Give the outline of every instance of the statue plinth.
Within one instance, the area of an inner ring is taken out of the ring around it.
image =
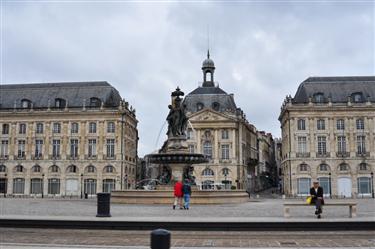
[[[168,138],[166,152],[167,154],[174,153],[179,153],[177,154],[184,153],[189,153],[187,141],[185,136],[172,136]]]

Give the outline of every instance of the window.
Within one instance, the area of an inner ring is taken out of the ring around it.
[[[360,177],[357,179],[358,185],[358,193],[361,194],[370,194],[372,193],[371,184],[371,178],[369,177]]]
[[[339,171],[348,171],[349,170],[349,166],[347,164],[343,163],[339,165]]]
[[[107,139],[106,142],[106,152],[107,158],[114,158],[115,156],[115,139]]]
[[[77,123],[72,123],[71,126],[71,134],[77,134],[79,131],[79,124]]]
[[[208,180],[206,180],[202,182],[202,190],[213,190],[214,188],[214,181]]]
[[[8,145],[9,141],[7,140],[2,140],[0,146],[1,146],[0,149],[0,158],[3,158],[8,157]]]
[[[194,153],[195,149],[193,144],[189,144],[191,145],[188,145],[189,153]]]
[[[212,146],[211,142],[207,141],[205,143],[204,141],[203,148],[203,153],[207,158],[211,159],[212,157]]]
[[[99,98],[93,97],[89,99],[91,100],[90,101],[89,106],[92,107],[100,107],[101,105],[101,100]]]
[[[67,168],[67,172],[70,173],[77,173],[77,167],[75,165],[71,165]]]
[[[228,160],[229,158],[229,146],[228,144],[225,144],[221,145],[221,158],[224,160]]]
[[[297,126],[298,130],[305,130],[306,129],[305,124],[305,120],[303,119],[299,119],[297,122]]]
[[[55,101],[55,107],[58,108],[64,108],[66,104],[66,101],[64,99],[60,98],[56,98]]]
[[[110,165],[109,165],[105,167],[104,170],[105,173],[114,173],[114,167]]]
[[[95,195],[96,193],[96,180],[94,179],[85,179],[84,182],[84,193],[90,195]]]
[[[34,165],[31,170],[32,172],[36,173],[40,173],[41,171],[41,167],[38,165]]]
[[[214,102],[212,105],[212,109],[216,110],[214,111],[219,111],[220,109],[220,104],[218,102]]]
[[[324,103],[324,94],[322,93],[317,93],[315,94],[314,95],[314,99],[315,103]]]
[[[55,194],[60,194],[60,179],[54,178],[50,178],[52,179],[48,179],[48,194],[57,195]]]
[[[229,174],[229,169],[228,168],[224,168],[222,171],[223,176],[228,176]]]
[[[26,99],[22,99],[24,100],[21,100],[21,104],[22,108],[31,108],[31,101]]]
[[[366,136],[361,135],[359,136],[357,136],[357,153],[360,154],[365,154],[366,152],[365,137]]]
[[[113,179],[104,179],[103,182],[103,192],[109,193],[113,190],[115,190],[115,180]]]
[[[52,157],[55,158],[59,158],[60,156],[60,140],[56,139],[55,138],[52,142]]]
[[[306,164],[300,164],[299,169],[301,172],[307,172],[308,170],[308,165]]]
[[[222,130],[222,139],[228,139],[229,137],[229,131],[227,129],[223,129],[225,130]]]
[[[346,137],[344,136],[338,136],[337,139],[338,153],[343,154],[341,153],[346,153]]]
[[[325,120],[323,119],[318,119],[317,122],[317,130],[325,130]]]
[[[88,142],[88,154],[89,158],[97,156],[96,155],[96,139],[89,139]]]
[[[44,127],[43,123],[37,123],[36,126],[36,133],[38,134],[42,134],[44,131]]]
[[[336,122],[337,130],[345,130],[345,123],[344,119],[338,119]]]
[[[89,125],[89,133],[96,133],[96,123],[94,122],[90,122]]]
[[[26,124],[22,123],[20,124],[19,125],[19,134],[26,134]]]
[[[0,172],[6,172],[6,166],[4,165],[0,165]]]
[[[193,130],[192,129],[188,129],[187,132],[187,139],[192,139],[193,137]]]
[[[358,103],[363,102],[363,97],[362,93],[354,93],[353,92],[352,97],[353,102]]]
[[[319,183],[319,184],[323,189],[323,194],[325,195],[329,195],[330,193],[330,181],[328,177],[321,177],[317,179]]]
[[[14,179],[13,180],[13,194],[24,194],[25,186],[25,179],[23,178],[16,178]]]
[[[3,135],[8,134],[9,134],[9,124],[3,124],[2,127],[2,134],[5,134]]]
[[[71,158],[76,159],[74,158],[78,158],[78,149],[79,147],[78,142],[79,144],[78,139],[71,139],[70,142],[70,154]]]
[[[35,142],[35,158],[40,158],[42,157],[43,147],[43,140],[39,139],[36,139]]]
[[[359,168],[360,171],[364,171],[368,170],[367,164],[365,163],[360,163]]]
[[[56,165],[52,165],[50,168],[50,172],[53,173],[58,173],[60,170],[58,166]]]
[[[43,188],[43,180],[39,178],[32,178],[30,184],[30,193],[33,194],[42,194]]]
[[[53,133],[61,133],[61,124],[59,123],[53,123]]]
[[[319,167],[319,171],[324,172],[328,171],[328,167],[329,169],[328,165],[323,163],[324,164],[320,164]]]
[[[309,178],[299,178],[298,180],[297,178],[298,189],[297,191],[299,195],[308,195],[309,193],[309,192],[311,185],[311,179]]]
[[[88,173],[95,173],[96,172],[96,168],[92,165],[88,165],[90,166],[87,166],[86,171]]]
[[[326,137],[324,136],[319,136],[317,137],[318,145],[318,154],[321,155],[325,155],[327,153],[326,148]]]
[[[202,175],[203,176],[214,176],[214,173],[212,169],[208,168],[207,168],[203,170]]]
[[[203,103],[197,103],[197,111],[199,111],[203,109],[204,107]]]
[[[107,125],[107,132],[110,133],[115,133],[115,123],[113,122],[108,122]]]
[[[364,130],[364,119],[362,118],[360,118],[356,120],[356,129],[359,130]]]
[[[24,172],[24,167],[21,165],[17,165],[15,168],[15,172],[17,173],[21,173]]]
[[[18,140],[18,152],[17,154],[18,158],[22,159],[25,158],[25,147],[26,141],[24,140]]]
[[[306,153],[307,151],[307,142],[306,140],[308,139],[304,136],[300,136],[297,138],[298,152],[301,153]]]

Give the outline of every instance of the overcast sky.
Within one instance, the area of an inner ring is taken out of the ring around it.
[[[201,64],[207,53],[207,29],[209,25],[211,57],[216,65],[215,79],[226,92],[234,93],[236,104],[244,110],[249,121],[259,129],[270,132],[276,137],[280,136],[278,117],[283,98],[288,94],[294,95],[300,82],[311,76],[375,75],[374,48],[374,2],[369,1],[333,2],[315,2],[299,1],[278,3],[270,1],[266,3],[256,2],[223,2],[218,3],[178,2],[165,3],[135,2],[82,2],[78,3],[59,1],[31,2],[2,1],[2,66],[1,83],[63,82],[68,81],[107,81],[119,90],[120,94],[136,108],[140,140],[139,149],[140,157],[154,150],[165,140],[164,135],[156,146],[157,137],[167,115],[171,92],[178,85],[186,94],[195,89],[202,80]]]

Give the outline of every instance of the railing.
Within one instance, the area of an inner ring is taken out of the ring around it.
[[[296,152],[296,157],[301,158],[306,158],[310,157],[310,152],[298,152],[297,154]]]
[[[321,153],[317,152],[316,155],[317,158],[323,158],[330,157],[330,153],[329,152],[323,153]]]
[[[348,152],[336,152],[336,157],[349,157],[350,155],[350,153]]]
[[[370,155],[370,153],[368,152],[357,152],[356,155],[358,157],[369,157]]]

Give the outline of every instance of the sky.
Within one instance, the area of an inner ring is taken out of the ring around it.
[[[139,134],[139,157],[158,149],[166,137],[162,135],[158,140],[158,135],[165,122],[171,92],[178,86],[186,93],[192,92],[202,81],[201,65],[209,48],[216,67],[215,80],[223,90],[234,95],[237,106],[243,109],[249,121],[260,130],[270,132],[276,137],[280,136],[280,125],[278,119],[281,105],[286,95],[294,95],[299,84],[310,76],[346,76],[375,75],[375,3],[371,1],[209,1],[202,2],[192,1],[64,1],[37,1],[1,0],[1,55],[0,78],[1,84],[83,81],[107,81],[120,91],[121,96],[136,109]]]

